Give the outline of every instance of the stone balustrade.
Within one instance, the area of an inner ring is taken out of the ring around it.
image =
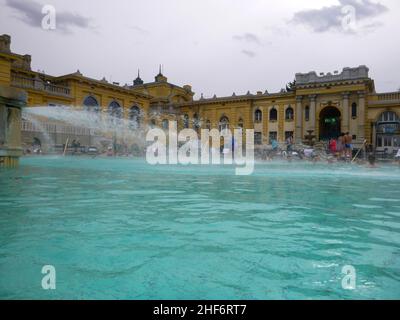
[[[39,90],[49,92],[50,94],[63,96],[67,97],[71,97],[71,91],[69,87],[60,86],[45,82],[40,79],[30,78],[23,77],[18,75],[12,74],[11,81],[11,85],[19,88]]]
[[[43,132],[59,134],[83,135],[87,136],[94,135],[94,130],[89,128],[71,126],[62,124],[49,123],[45,122],[40,122],[36,123],[26,120],[21,120],[21,132]]]
[[[390,93],[378,94],[378,100],[381,101],[387,101],[396,100],[400,101],[400,92],[394,92]]]

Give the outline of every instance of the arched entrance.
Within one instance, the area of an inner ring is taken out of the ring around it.
[[[328,140],[332,138],[337,138],[341,133],[341,113],[337,108],[333,107],[325,107],[320,113],[320,117],[319,140]]]

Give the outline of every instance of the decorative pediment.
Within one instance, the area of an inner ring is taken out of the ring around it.
[[[340,101],[338,100],[326,100],[321,102],[321,107],[335,107],[339,108],[341,105]]]

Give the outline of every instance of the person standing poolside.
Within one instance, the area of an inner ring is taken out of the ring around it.
[[[400,149],[399,149],[395,157],[395,161],[398,162],[399,166],[400,164]]]
[[[294,151],[292,150],[293,148],[293,137],[291,136],[289,136],[286,141],[287,147],[287,151],[288,153]]]
[[[277,151],[279,146],[278,141],[274,139],[273,138],[271,145],[272,145],[272,149],[273,151]]]
[[[330,153],[334,155],[337,151],[337,143],[336,139],[334,139],[332,138],[329,143],[329,149]]]
[[[341,133],[339,137],[338,136],[337,144],[337,148],[336,146],[337,152],[339,155],[339,157],[343,157],[344,145],[344,133]]]
[[[345,155],[347,158],[351,158],[352,156],[352,137],[349,132],[347,132],[344,137],[345,149]]]

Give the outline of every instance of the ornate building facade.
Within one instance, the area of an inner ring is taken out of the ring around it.
[[[171,83],[160,71],[153,82],[144,83],[139,74],[132,84],[122,86],[118,83],[110,83],[105,79],[97,80],[86,77],[80,71],[70,74],[56,77],[31,70],[31,56],[12,53],[10,46],[11,40],[7,34],[0,37],[0,85],[22,89],[26,91],[28,98],[27,102],[29,107],[40,106],[69,105],[90,110],[107,112],[115,116],[132,120],[139,126],[151,125],[166,128],[169,120],[177,120],[181,128],[239,128],[255,130],[255,143],[260,146],[268,144],[274,139],[283,143],[288,136],[293,136],[298,143],[312,137],[319,142],[337,136],[342,132],[348,132],[353,135],[355,146],[361,146],[365,139],[379,151],[391,153],[400,148],[400,92],[377,93],[367,67],[345,68],[340,72],[321,74],[314,72],[295,74],[296,81],[294,85],[277,93],[261,92],[219,97],[193,99],[194,93],[190,85],[178,86]]]

